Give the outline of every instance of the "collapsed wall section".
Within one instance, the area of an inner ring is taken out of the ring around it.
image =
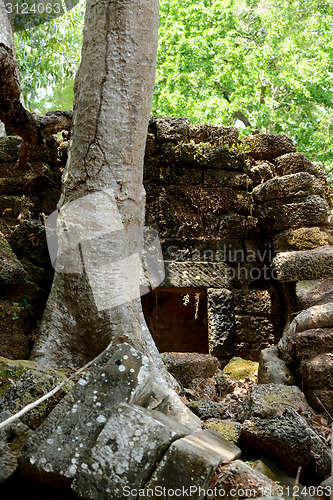
[[[211,125],[192,125],[184,118],[152,118],[149,125],[144,168],[144,183],[146,191],[146,224],[158,229],[164,255],[166,276],[161,286],[142,299],[148,325],[161,351],[180,351],[209,352],[224,362],[234,355],[258,361],[261,349],[277,344],[285,323],[286,303],[292,297],[276,278],[271,263],[276,253],[291,250],[305,250],[332,243],[329,206],[330,190],[321,164],[310,162],[302,153],[298,153],[289,137],[258,134],[239,141],[237,128]],[[23,173],[17,169],[19,138],[9,138],[0,142],[0,225],[4,236],[0,274],[2,314],[7,333],[0,341],[0,355],[10,358],[28,358],[36,328],[52,279],[52,273],[47,254],[44,225],[45,217],[54,210],[61,191],[61,174],[66,162],[68,141],[50,140],[43,150],[33,152],[29,170]],[[8,241],[13,255],[8,255]]]

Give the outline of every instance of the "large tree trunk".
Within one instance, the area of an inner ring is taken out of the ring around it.
[[[192,417],[170,386],[173,382],[165,369],[143,317],[139,295],[138,259],[144,220],[145,193],[142,182],[144,152],[154,84],[158,30],[158,0],[91,0],[87,2],[81,64],[76,78],[73,129],[68,161],[63,178],[63,193],[59,204],[60,216],[64,229],[60,236],[60,246],[64,252],[58,259],[57,269],[37,340],[32,353],[32,359],[56,367],[78,367],[102,352],[109,344],[128,343],[148,356],[152,362],[157,382],[169,390],[174,408],[171,413],[190,422]]]
[[[12,29],[9,17],[4,2],[4,0],[0,0],[0,43],[2,43],[8,47],[12,49],[14,45],[13,34]],[[4,123],[0,120],[0,137],[6,136],[5,128]]]

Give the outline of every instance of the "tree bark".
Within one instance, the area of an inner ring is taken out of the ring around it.
[[[110,344],[128,343],[148,356],[154,368],[157,382],[169,390],[172,403],[170,413],[190,422],[193,416],[170,387],[174,382],[166,370],[144,320],[138,291],[139,287],[137,257],[141,242],[144,219],[145,193],[142,182],[144,153],[154,84],[158,31],[158,0],[87,0],[81,62],[75,83],[74,114],[68,161],[63,178],[63,192],[59,204],[61,224],[65,227],[60,236],[60,247],[64,245],[63,236],[68,237],[67,252],[59,253],[59,263],[31,359],[56,367],[80,367],[104,350]]]
[[[2,43],[11,49],[14,45],[13,34],[10,21],[9,16],[5,7],[4,0],[0,0],[0,43]],[[4,124],[0,119],[0,137],[6,137],[5,126]]]

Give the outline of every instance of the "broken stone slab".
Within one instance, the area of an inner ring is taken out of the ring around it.
[[[228,441],[232,442],[237,444],[241,434],[241,423],[231,420],[223,420],[215,418],[210,418],[205,421],[204,427],[219,433],[224,438]]]
[[[233,352],[233,339],[235,326],[234,319],[234,310],[233,295],[231,291],[227,289],[221,289],[209,288],[207,291],[207,309],[208,331],[208,340],[209,352],[213,355],[219,358],[227,358],[231,356]]]
[[[23,282],[27,278],[27,274],[23,266],[14,253],[12,249],[6,239],[2,233],[0,233],[0,285],[15,285]]]
[[[322,278],[324,279],[312,280],[307,280],[301,281],[296,283],[296,289],[295,291],[298,303],[301,309],[307,309],[313,306],[318,305],[322,305],[329,302],[333,302],[333,278]]]
[[[277,278],[280,282],[293,282],[318,279],[326,277],[333,277],[333,246],[327,246],[311,250],[292,252],[283,252],[277,255],[273,260],[273,264]]]
[[[243,138],[243,142],[244,146],[250,150],[250,156],[256,160],[271,160],[287,153],[293,152],[297,151],[292,141],[288,136],[284,135],[278,135],[266,134],[258,133],[260,134],[251,135]]]
[[[14,414],[18,412],[24,407],[38,399],[53,389],[67,378],[66,374],[53,368],[27,360],[12,360],[0,357],[0,409],[9,411]],[[21,417],[21,421],[25,424],[33,428],[41,424],[56,405],[69,391],[74,386],[73,382],[69,382],[56,394]]]
[[[240,440],[241,448],[243,452],[253,456],[254,453],[258,455],[264,455],[276,463],[277,466],[289,474],[296,476],[299,467],[302,467],[301,476],[301,481],[305,484],[316,484],[328,477],[330,473],[331,461],[330,451],[315,432],[293,408],[288,408],[281,414],[277,415],[273,418],[253,418],[244,422],[242,426],[242,431]]]
[[[160,354],[167,369],[176,379],[183,386],[187,387],[193,379],[214,377],[213,376],[219,368],[219,363],[218,359],[208,354],[190,353],[177,353],[170,352]]]
[[[324,196],[324,189],[321,183],[317,180],[315,176],[305,172],[300,172],[295,174],[285,175],[281,177],[276,177],[267,181],[266,182],[255,187],[252,192],[253,198],[255,202],[259,203],[291,197],[301,197],[315,195]]]
[[[328,226],[331,213],[327,201],[320,196],[316,195],[311,195],[294,200],[294,197],[283,199],[275,200],[258,204],[256,206],[258,218],[263,226],[270,232],[277,232],[285,230],[289,228],[296,229],[301,227],[324,226]]]
[[[278,348],[281,356],[286,363],[291,366],[296,364],[295,335],[299,332],[317,329],[329,328],[333,328],[333,303],[329,302],[321,305],[313,306],[303,311],[296,316],[290,324],[284,335],[280,340],[278,344]]]
[[[242,500],[248,498],[252,498],[256,495],[265,495],[265,499],[269,495],[277,493],[278,489],[271,479],[239,460],[234,461],[220,466],[217,471],[217,479],[212,489],[213,496],[210,492],[207,496],[207,500],[212,500],[216,499],[225,500]]]
[[[266,419],[274,417],[283,413],[286,408],[292,408],[304,418],[311,422],[312,414],[311,409],[299,387],[295,386],[288,386],[270,383],[272,384],[262,384],[252,387],[248,396],[244,404],[244,415],[246,419],[261,418]]]
[[[283,360],[279,355],[279,351],[277,346],[271,346],[271,347],[261,350],[259,359],[258,376],[258,384],[280,384],[284,385],[293,386],[297,385],[297,381],[291,370],[288,368]]]
[[[325,231],[318,227],[307,227],[309,228],[290,229],[277,234],[273,236],[273,244],[275,252],[298,251],[311,250],[319,247],[331,245],[333,244],[333,238]]]
[[[158,118],[155,120],[156,132],[157,140],[161,142],[166,142],[170,141],[173,142],[177,142],[184,141],[187,135],[189,126],[189,122],[188,118]]]
[[[241,451],[238,447],[226,440],[217,433],[209,430],[202,430],[185,437],[174,442],[170,447],[157,467],[148,483],[146,485],[145,491],[153,490],[157,491],[157,488],[165,488],[166,494],[164,498],[168,500],[175,497],[167,492],[172,491],[177,489],[188,491],[192,494],[191,498],[200,499],[204,499],[211,479],[216,469],[221,462],[229,462],[240,457]]]
[[[173,391],[168,391],[162,387],[160,391],[156,391],[157,376],[148,358],[130,345],[125,343],[107,348],[102,354],[91,366],[71,391],[56,407],[28,441],[21,453],[19,458],[22,471],[27,475],[31,475],[50,485],[68,487],[76,473],[77,469],[76,465],[94,445],[98,436],[117,405],[125,402],[147,407],[151,404],[159,411],[171,414],[179,420],[183,419],[193,428],[198,428],[199,420],[185,407],[175,407],[172,397]]]
[[[29,437],[34,432],[21,422],[17,420],[18,421],[13,422],[4,428],[0,430],[0,484],[4,482],[18,467],[17,461],[17,457],[22,448]],[[6,420],[13,415],[8,411],[2,411],[0,414],[0,422]]]
[[[98,500],[102,498],[124,498],[137,499],[136,495],[126,494],[132,490],[139,490],[152,475],[157,463],[161,461],[172,443],[190,433],[189,429],[171,418],[157,411],[150,410],[130,404],[120,404],[113,412],[109,418],[91,450],[87,450],[85,456],[78,460],[72,460],[76,468],[76,473],[71,487],[77,497],[92,500]]]
[[[197,287],[201,288],[205,287],[214,288],[226,288],[230,285],[231,279],[231,271],[229,266],[223,262],[187,262],[165,261],[165,278],[161,286],[168,286],[184,288],[189,287]]]
[[[303,153],[297,152],[292,152],[283,155],[275,159],[275,173],[279,176],[283,176],[300,172],[306,172],[317,177],[318,177],[319,173],[316,167]]]

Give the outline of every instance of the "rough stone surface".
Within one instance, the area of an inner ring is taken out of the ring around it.
[[[296,295],[298,303],[301,309],[306,309],[316,305],[322,305],[329,302],[333,302],[333,278],[324,278],[317,280],[307,280],[301,281],[296,283]]]
[[[314,356],[315,355],[319,355],[327,353],[333,353],[333,328],[316,328],[308,330],[299,332],[295,334],[294,341],[297,361],[299,363]]]
[[[189,120],[186,118],[157,118],[155,121],[157,139],[161,142],[169,142],[167,141],[177,142],[185,140],[188,130],[189,124]]]
[[[273,177],[273,165],[272,165],[268,163],[259,163],[259,164],[249,169],[249,174],[255,186],[261,183],[261,182],[265,182]]]
[[[257,203],[261,203],[269,201],[291,197],[301,197],[313,195],[317,195],[324,196],[324,190],[322,185],[316,178],[316,177],[306,172],[299,172],[299,173],[287,175],[280,177],[275,177],[260,185],[255,187],[252,193],[254,199]]]
[[[268,477],[273,481],[277,481],[283,486],[288,486],[293,487],[295,484],[295,478],[290,476],[283,471],[278,468],[273,462],[265,457],[254,461],[250,464],[252,468],[260,472]],[[301,489],[303,485],[299,485]],[[304,496],[300,497],[304,499]]]
[[[318,171],[317,169],[308,158],[306,158],[304,154],[299,152],[291,152],[293,153],[286,154],[280,157],[275,160],[275,173],[279,176],[283,176],[300,172],[306,172],[312,175],[318,176]]]
[[[159,168],[159,181],[161,185],[169,185],[198,186],[202,184],[202,173],[201,169],[196,168],[184,167],[179,167],[167,166]]]
[[[278,334],[275,327],[273,319],[269,317],[246,315],[235,315],[235,321],[236,325],[234,338],[235,340],[235,354],[238,356],[255,361],[259,361],[260,351],[272,345],[276,342],[276,338]]]
[[[270,494],[275,492],[273,481],[266,476],[239,460],[235,460],[235,461],[219,467],[217,472],[218,476],[214,488],[216,488],[216,494],[207,496],[207,500],[219,499],[224,500],[241,500],[254,497],[256,495],[261,495],[266,492]]]
[[[272,418],[255,418],[245,421],[242,426],[241,443],[242,450],[246,453],[264,454],[276,463],[276,465],[291,475],[296,475],[298,468],[302,466],[301,479],[305,484],[313,484],[326,478],[330,472],[330,451],[323,443],[319,437],[298,413],[293,408],[287,408],[283,413]]]
[[[57,371],[52,368],[38,364],[34,362],[26,360],[11,360],[0,357],[0,407],[14,414],[18,412],[27,405],[35,401],[53,389],[67,378],[66,374]],[[21,421],[25,424],[33,428],[38,427],[57,404],[69,391],[74,386],[72,381],[65,386],[56,394],[21,417]]]
[[[293,386],[297,384],[297,381],[291,370],[286,366],[285,362],[281,359],[279,355],[279,351],[277,346],[272,346],[261,351],[259,359],[258,376],[258,384],[277,384],[288,385]]]
[[[311,227],[309,228],[301,228],[293,230],[291,229],[285,231],[274,235],[273,240],[274,248],[276,252],[287,251],[295,251],[310,250],[322,246],[333,245],[333,238],[326,232],[317,227]]]
[[[26,441],[33,432],[25,425],[19,421],[15,421],[4,428],[0,430],[0,484],[4,482],[17,468],[17,457],[19,453]],[[11,412],[5,411],[0,412],[0,423],[12,416]]]
[[[283,252],[279,254],[274,258],[273,263],[277,278],[282,282],[286,282],[312,280],[328,277],[333,277],[333,247],[327,246],[329,247],[322,247],[317,249],[294,252]]]
[[[179,383],[186,387],[190,384],[193,379],[212,377],[217,371],[219,367],[218,359],[208,354],[190,353],[175,353],[170,352],[166,353],[161,353],[162,359],[167,369],[176,379]]]
[[[318,486],[322,488],[322,494],[319,495],[319,499],[317,500],[331,500],[331,495],[333,488],[333,477],[332,475],[324,481]]]
[[[248,419],[252,419],[257,417],[266,419],[275,417],[282,414],[286,408],[292,408],[304,418],[311,419],[311,409],[299,387],[295,386],[286,386],[278,384],[262,384],[252,387],[249,395],[244,406],[244,416]]]
[[[27,359],[31,351],[31,341],[28,335],[24,334],[29,332],[30,323],[27,312],[24,308],[22,301],[13,303],[12,301],[6,300],[5,301],[3,296],[0,305],[0,319],[1,323],[0,344],[0,355],[12,359]]]
[[[207,308],[208,330],[208,334],[209,352],[219,358],[231,357],[230,356],[233,350],[233,339],[235,324],[234,324],[233,301],[233,295],[231,291],[226,289],[217,289],[209,288],[207,291]]]
[[[218,466],[222,462],[227,462],[240,458],[241,450],[233,444],[226,440],[217,433],[209,430],[203,430],[178,440],[173,443],[157,467],[152,477],[146,486],[147,488],[165,487],[166,490],[194,486],[198,487],[194,497],[199,500],[205,497],[204,489],[207,489],[212,476]],[[166,495],[165,498],[169,500],[171,496]],[[202,488],[199,492],[199,486]]]
[[[309,391],[312,390],[333,391],[333,352],[330,352],[315,356],[310,359],[304,360],[301,365],[301,375],[305,393],[308,395]],[[320,401],[327,407],[330,412],[333,407],[333,401],[326,400]],[[324,407],[312,397],[312,403],[315,402],[315,408]]]
[[[46,292],[34,283],[25,279],[24,283],[1,288],[2,292],[0,304],[0,321],[1,325],[0,342],[0,355],[7,358],[14,359],[27,359],[30,354],[32,346],[32,336],[37,324],[37,320],[41,317],[47,296]]]
[[[196,415],[202,420],[206,420],[212,418],[218,418],[218,419],[222,418],[225,413],[225,407],[223,404],[211,401],[203,400],[196,401],[192,401],[187,404],[188,408]]]
[[[214,418],[210,418],[205,421],[205,427],[217,432],[223,436],[227,440],[237,444],[240,437],[241,431],[241,423],[231,420],[222,420]]]
[[[214,145],[220,146],[227,145],[230,147],[236,144],[239,136],[239,132],[237,127],[230,126],[226,126],[207,124],[190,124],[188,131],[188,139],[192,140],[196,143],[206,143],[208,142]]]
[[[256,379],[258,367],[258,363],[254,361],[243,359],[239,357],[233,357],[227,365],[223,369],[223,373],[228,376],[234,379],[241,380],[248,378]]]
[[[26,272],[23,266],[16,256],[5,238],[1,232],[0,235],[0,285],[16,285],[14,284],[22,283],[27,276]]]
[[[224,170],[210,169],[204,169],[204,177],[203,184],[207,186],[221,186],[228,187],[236,189],[245,190],[251,190],[253,183],[251,179],[244,173],[242,173]]]
[[[22,221],[11,233],[9,238],[9,242],[16,254],[20,259],[24,257],[28,258],[32,262],[36,265],[47,268],[50,272],[52,269],[46,241],[46,233],[45,226],[40,221],[27,219]]]
[[[230,267],[223,262],[216,262],[212,263],[208,262],[181,262],[165,261],[165,279],[163,282],[162,286],[170,286],[183,288],[190,287],[196,287],[200,288],[204,287],[225,288],[230,284]]]
[[[296,149],[291,139],[285,135],[277,135],[263,134],[259,133],[251,136],[244,137],[243,142],[244,146],[249,148],[251,157],[257,160],[271,160],[280,156],[284,154],[296,151]]]
[[[189,429],[162,413],[150,410],[129,404],[120,404],[113,412],[100,433],[94,445],[87,455],[75,461],[77,472],[71,487],[75,494],[82,498],[96,500],[103,498],[126,498],[125,489],[139,489],[147,482],[158,463],[167,451],[171,443],[189,433]],[[136,498],[136,496],[129,496],[129,498]],[[101,420],[102,415],[96,418]]]
[[[218,168],[226,170],[242,170],[245,160],[245,154],[241,151],[234,149],[229,150],[229,147],[220,147],[214,146],[206,147],[199,144],[182,143],[175,146],[172,142],[162,144],[161,150],[161,158],[162,164],[181,164],[185,166],[189,164],[195,164],[211,168]]]
[[[154,372],[148,358],[132,347],[125,343],[106,349],[87,371],[74,388],[56,407],[27,443],[20,455],[21,466],[24,471],[51,485],[60,486],[68,486],[79,469],[79,465],[85,459],[85,455],[95,444],[96,440],[113,412],[115,407],[122,403],[131,403],[149,408],[150,405],[163,413],[168,413],[169,403],[168,397],[169,393],[158,386]],[[188,421],[191,426],[198,419],[192,414]],[[181,419],[179,411],[177,417]]]
[[[282,231],[289,228],[296,229],[301,227],[318,226],[327,226],[329,222],[330,212],[327,202],[321,197],[317,195],[310,195],[312,196],[303,197],[296,201],[292,198],[283,199],[258,204],[256,208],[258,217],[261,222],[266,229],[273,232]]]
[[[304,332],[308,330],[333,328],[333,303],[329,302],[322,305],[313,306],[303,311],[296,316],[290,324],[284,335],[279,341],[278,346],[280,354],[286,363],[290,365],[295,365],[296,360],[295,335],[299,332]]]
[[[234,292],[235,313],[239,315],[245,315],[249,314],[254,315],[272,314],[274,312],[272,309],[272,294],[267,290],[249,290],[235,290]]]

